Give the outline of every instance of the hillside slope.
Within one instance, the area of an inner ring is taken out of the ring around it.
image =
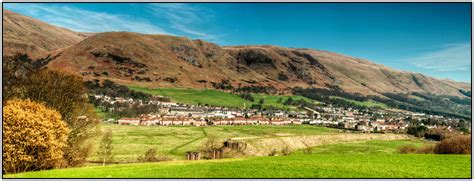
[[[187,38],[162,35],[148,35],[125,32],[108,32],[94,35],[77,44],[62,51],[60,56],[48,64],[52,68],[66,70],[80,74],[89,79],[110,79],[126,84],[154,87],[214,88],[214,85],[220,83],[233,86],[234,88],[246,86],[271,86],[280,91],[288,91],[293,87],[323,87],[338,86],[345,91],[367,95],[380,95],[387,92],[396,93],[422,92],[443,95],[463,96],[458,90],[470,90],[469,84],[437,79],[420,74],[400,71],[396,70],[364,60],[330,52],[308,49],[297,49],[269,46],[250,46],[222,47],[200,40],[192,40]]]
[[[87,34],[75,32],[67,29],[51,25],[33,18],[21,15],[8,10],[3,9],[3,51],[4,55],[10,55],[18,52],[27,53],[34,57],[43,56],[45,53],[75,44],[87,37]]]
[[[35,58],[44,57],[50,55],[55,58],[47,65],[53,69],[68,71],[81,75],[87,80],[94,79],[109,79],[123,84],[150,87],[182,87],[204,89],[228,89],[244,87],[270,88],[284,94],[291,93],[291,89],[295,87],[306,87],[328,88],[336,86],[347,92],[381,96],[385,93],[404,93],[417,92],[466,97],[459,90],[471,91],[470,84],[432,78],[421,74],[395,70],[369,61],[325,51],[309,49],[300,49],[271,46],[242,46],[222,47],[205,41],[165,35],[150,35],[127,32],[110,32],[94,34],[79,33],[45,23],[4,9],[3,20],[4,54],[9,55],[16,52],[28,53]]]

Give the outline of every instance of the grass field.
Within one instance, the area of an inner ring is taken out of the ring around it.
[[[271,95],[251,94],[254,98],[254,102],[243,99],[237,95],[221,91],[213,90],[184,89],[180,88],[164,88],[152,89],[133,86],[128,87],[133,90],[142,92],[154,95],[160,95],[170,97],[172,101],[189,104],[205,104],[217,106],[233,107],[244,108],[244,103],[247,108],[253,104],[257,104],[261,98],[264,102],[263,107],[267,107],[271,106],[283,109],[289,109],[293,110],[297,108],[296,107],[284,105],[283,102],[291,97],[292,99],[297,100],[303,99],[309,102],[318,103],[320,102],[300,96],[289,96]],[[282,102],[278,102],[281,97]]]
[[[145,163],[87,167],[23,173],[3,176],[7,178],[121,178],[469,178],[471,173],[471,155],[444,155],[422,154],[398,154],[395,149],[402,144],[414,144],[420,146],[425,142],[413,140],[404,140],[402,141],[370,141],[358,143],[348,143],[315,147],[312,154],[303,154],[300,150],[288,156],[251,157],[234,159],[187,161],[177,161],[153,163]]]
[[[155,148],[159,154],[171,157],[175,159],[184,159],[184,152],[200,149],[209,138],[215,138],[219,141],[223,141],[228,138],[243,137],[273,138],[283,136],[297,136],[312,135],[333,134],[338,133],[338,130],[328,128],[305,125],[291,125],[283,126],[261,125],[257,126],[253,125],[231,126],[213,126],[203,127],[181,126],[133,126],[110,124],[102,124],[102,130],[111,129],[113,133],[113,141],[115,161],[135,161],[137,157],[143,155],[149,149]],[[98,160],[94,151],[89,160]]]
[[[321,146],[313,147],[312,153],[317,154],[331,154],[336,152],[338,154],[395,154],[399,153],[399,148],[403,146],[410,145],[415,147],[420,148],[424,146],[436,144],[434,142],[430,142],[417,139],[411,139],[409,140],[393,140],[389,141],[383,140],[378,140],[370,141],[355,143],[345,143],[325,145]]]
[[[368,107],[379,107],[385,109],[386,109],[389,107],[385,104],[380,102],[372,101],[374,100],[362,101],[364,102],[360,101],[352,100],[340,97],[334,96],[329,97],[332,99],[341,99],[346,101],[349,102],[353,103],[359,106]]]

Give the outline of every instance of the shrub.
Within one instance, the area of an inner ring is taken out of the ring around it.
[[[42,104],[27,100],[13,99],[6,102],[6,104],[3,108],[3,169],[4,173],[12,173],[34,170],[38,170],[56,168],[61,166],[63,159],[63,151],[67,146],[67,137],[69,130],[66,125],[61,119],[61,115],[56,111],[48,108]]]
[[[246,93],[238,95],[243,99],[253,102],[254,102],[254,99],[252,95],[251,94],[247,94]]]
[[[417,149],[412,145],[405,145],[399,148],[399,153],[405,154],[410,153],[415,153]]]
[[[157,156],[156,154],[156,150],[154,149],[149,149],[145,154],[144,156],[140,156],[138,159],[139,162],[155,162],[166,161],[173,160],[169,157],[165,156]]]
[[[281,151],[282,155],[287,156],[291,154],[291,150],[290,150],[289,146],[286,146],[282,148]]]
[[[313,153],[313,148],[308,146],[307,147],[303,149],[303,153],[306,154],[310,155],[311,154]]]
[[[273,148],[268,155],[269,156],[275,156],[277,151],[275,150],[277,149]]]
[[[423,137],[426,132],[429,129],[425,126],[420,125],[416,125],[414,126],[409,126],[407,129],[407,133],[413,135],[417,137]]]
[[[425,146],[417,150],[416,153],[425,154],[433,154],[435,149],[435,146],[430,145],[426,145],[428,146]]]
[[[459,136],[454,136],[443,140],[439,143],[437,144],[435,149],[435,153],[440,154],[471,154],[471,135],[457,135]]]

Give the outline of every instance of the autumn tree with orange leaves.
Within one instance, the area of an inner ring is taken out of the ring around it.
[[[60,167],[63,162],[64,151],[67,146],[67,142],[69,131],[67,124],[63,121],[59,112],[48,108],[45,105],[28,100],[14,99],[7,101],[3,108],[3,173],[14,173],[35,170],[50,169]]]

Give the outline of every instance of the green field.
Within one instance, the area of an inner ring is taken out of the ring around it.
[[[380,102],[372,101],[374,100],[362,101],[364,102],[360,101],[352,100],[340,97],[334,96],[330,96],[331,99],[341,99],[351,103],[353,103],[359,106],[367,107],[371,108],[372,107],[378,107],[383,109],[387,109],[389,107],[385,104]]]
[[[184,89],[180,88],[165,88],[151,89],[142,87],[130,86],[129,88],[132,90],[138,91],[146,93],[153,95],[159,95],[169,97],[173,101],[181,103],[198,105],[199,104],[205,104],[217,106],[234,107],[243,108],[245,104],[247,108],[254,104],[258,104],[259,100],[263,98],[264,102],[263,107],[275,107],[283,109],[296,109],[295,107],[291,106],[284,105],[283,102],[290,97],[295,100],[303,99],[309,102],[318,103],[319,102],[300,96],[289,96],[271,95],[251,94],[254,98],[254,102],[243,99],[237,95],[221,91],[213,90]],[[282,101],[278,102],[281,97]]]
[[[317,154],[331,154],[335,152],[339,154],[358,154],[356,155],[365,154],[396,154],[399,152],[399,148],[403,146],[410,145],[417,148],[420,148],[424,146],[432,145],[436,143],[415,139],[409,140],[390,140],[392,141],[378,140],[370,141],[355,143],[345,143],[325,145],[321,146],[313,147],[312,153]]]
[[[209,138],[214,138],[220,141],[224,141],[228,138],[245,137],[272,138],[286,136],[300,136],[311,135],[334,134],[338,133],[338,130],[329,128],[304,125],[296,125],[278,126],[266,125],[218,126],[197,127],[187,126],[134,126],[110,124],[101,124],[102,130],[111,129],[113,133],[113,141],[115,161],[135,161],[137,157],[143,155],[149,149],[155,148],[160,155],[169,156],[175,159],[184,159],[184,152],[200,149]],[[89,160],[98,160],[94,151]]]
[[[3,176],[7,178],[26,178],[30,177],[37,178],[469,178],[471,173],[471,155],[444,155],[422,154],[398,154],[395,149],[402,144],[414,144],[420,146],[426,143],[421,141],[411,140],[402,141],[370,141],[358,143],[351,143],[328,145],[313,148],[313,154],[304,154],[300,151],[295,152],[288,156],[281,156],[251,157],[232,159],[189,161],[176,161],[153,163],[144,163],[102,166],[94,166],[23,173]]]

